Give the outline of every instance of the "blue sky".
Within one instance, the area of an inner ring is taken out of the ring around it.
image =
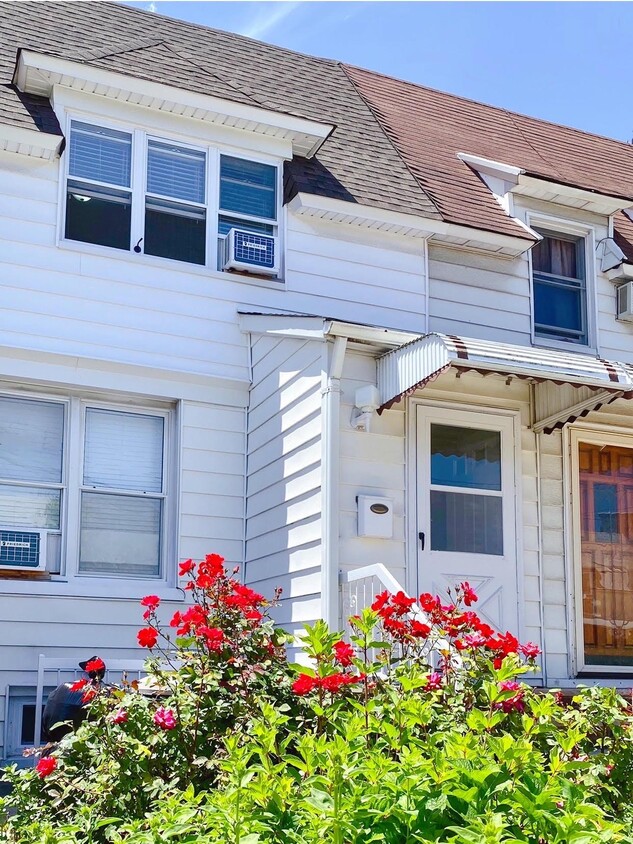
[[[607,2],[361,2],[292,2],[186,2],[154,2],[128,2],[136,7],[238,33],[314,55],[335,58],[435,88],[626,141],[633,139],[633,98],[628,80],[633,26],[633,3]]]

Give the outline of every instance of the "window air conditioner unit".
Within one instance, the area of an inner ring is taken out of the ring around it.
[[[633,282],[629,281],[621,285],[617,288],[617,319],[625,321],[633,321]]]
[[[275,236],[258,234],[239,229],[231,229],[226,236],[224,244],[224,251],[223,270],[233,269],[258,274],[277,275],[279,271],[278,252],[278,240]]]
[[[46,532],[37,530],[12,528],[0,528],[0,568],[25,569],[36,571],[46,570]]]

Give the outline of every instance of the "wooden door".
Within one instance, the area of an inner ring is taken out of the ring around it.
[[[579,462],[584,649],[586,665],[621,666],[633,666],[633,449],[618,446],[579,442]]]

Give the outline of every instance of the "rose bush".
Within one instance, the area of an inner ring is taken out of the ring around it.
[[[344,844],[435,842],[446,844],[582,844],[633,841],[630,804],[633,797],[633,719],[628,705],[613,689],[580,689],[571,701],[531,687],[520,679],[535,668],[539,648],[493,629],[472,610],[478,598],[467,582],[456,587],[447,603],[425,593],[416,601],[401,593],[378,595],[372,606],[352,619],[349,643],[320,621],[305,630],[302,664],[287,664],[284,635],[273,628],[264,598],[225,574],[221,558],[210,554],[199,566],[188,560],[180,569],[188,578],[192,604],[161,625],[158,596],[144,597],[139,645],[150,650],[149,667],[158,691],[151,698],[133,689],[101,690],[90,703],[90,719],[42,758],[35,770],[8,773],[15,790],[5,801],[4,841],[20,842],[161,844],[169,840],[207,844],[321,843]]]

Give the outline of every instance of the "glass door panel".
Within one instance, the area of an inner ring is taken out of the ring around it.
[[[580,442],[579,447],[579,463],[584,647],[586,665],[608,665],[633,666],[633,450],[623,447]]]
[[[430,516],[431,550],[496,555],[503,555],[503,524],[501,468],[501,435],[499,431],[435,424],[431,424],[430,463]]]

